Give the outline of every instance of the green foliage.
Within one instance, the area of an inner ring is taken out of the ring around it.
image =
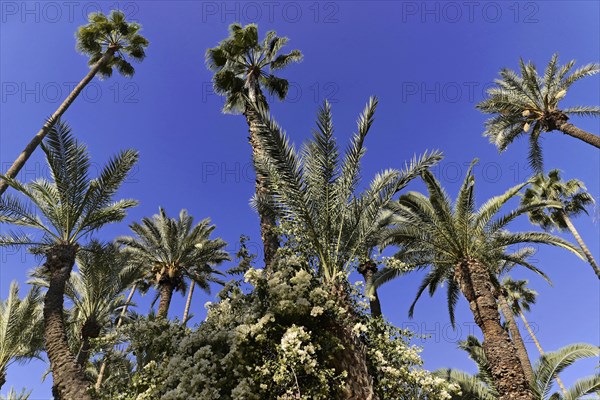
[[[123,76],[130,77],[134,75],[135,70],[128,59],[138,62],[142,61],[146,55],[145,50],[149,44],[148,40],[138,33],[142,28],[138,23],[126,21],[124,12],[117,10],[113,10],[108,17],[101,12],[91,13],[88,18],[89,24],[79,27],[76,36],[77,41],[76,48],[80,52],[91,57],[87,63],[91,66],[95,65],[104,55],[109,50],[115,53],[100,69],[97,73],[102,77],[111,77],[114,67]]]
[[[137,361],[137,370],[129,380],[124,379],[118,391],[111,386],[107,391],[112,394],[123,391],[113,399],[252,399],[334,399],[342,386],[345,374],[337,372],[332,366],[332,357],[341,345],[334,332],[340,321],[348,321],[348,309],[340,306],[338,300],[324,289],[322,282],[305,260],[287,253],[271,276],[266,277],[260,269],[249,268],[242,279],[231,281],[219,295],[220,302],[207,304],[208,316],[195,330],[179,336],[176,324],[156,330],[157,339],[145,343],[135,338],[152,337],[148,327],[139,326],[145,333],[132,334],[131,348],[136,354],[153,355]],[[363,312],[353,328],[354,334],[365,339],[368,344],[369,367],[382,399],[447,399],[454,388],[420,368],[421,361],[417,349],[407,343],[410,334],[378,321],[372,321]],[[150,348],[141,352],[138,348],[139,343]],[[152,351],[156,345],[163,353]],[[248,292],[243,289],[251,285]]]
[[[254,23],[243,27],[237,22],[229,26],[230,36],[226,39],[220,42],[218,46],[208,49],[206,53],[206,63],[209,69],[214,72],[213,81],[215,93],[226,96],[223,112],[243,112],[246,106],[245,97],[249,95],[250,87],[257,93],[261,87],[265,89],[272,95],[276,95],[281,101],[286,97],[289,85],[287,80],[275,76],[272,72],[282,69],[293,62],[298,62],[302,59],[302,55],[298,49],[285,54],[278,54],[288,41],[287,37],[278,37],[275,31],[269,31],[261,42],[258,38],[258,28]]]
[[[534,210],[529,213],[529,218],[532,223],[540,226],[546,230],[551,230],[555,227],[562,231],[568,229],[564,216],[575,216],[583,212],[587,213],[586,207],[594,203],[593,197],[587,192],[584,183],[576,179],[572,179],[565,182],[561,180],[560,171],[556,169],[549,171],[548,175],[539,174],[534,177],[531,185],[524,193],[521,203],[527,205],[544,201],[553,201],[559,203],[562,207],[540,208]]]
[[[556,236],[541,232],[522,232],[514,233],[506,230],[506,226],[517,217],[536,209],[552,206],[553,202],[543,201],[520,207],[501,216],[497,216],[502,207],[511,199],[515,197],[528,182],[517,185],[501,195],[492,198],[476,209],[474,192],[475,178],[472,173],[472,165],[466,175],[454,205],[438,181],[430,171],[423,171],[422,177],[427,187],[429,197],[417,192],[411,192],[400,197],[399,201],[390,203],[389,207],[393,214],[390,227],[381,233],[381,246],[393,244],[401,249],[395,256],[402,262],[402,267],[392,271],[389,267],[376,272],[372,286],[377,287],[411,269],[429,267],[429,271],[420,286],[415,299],[408,314],[412,316],[416,302],[427,288],[432,296],[443,282],[447,282],[448,309],[452,324],[454,324],[454,311],[460,292],[455,270],[460,263],[466,260],[476,260],[488,268],[490,282],[498,284],[496,274],[500,262],[516,263],[539,272],[522,258],[506,251],[510,246],[529,243],[547,244],[562,247],[571,251],[581,257],[581,252],[579,248]]]
[[[520,60],[520,77],[516,71],[508,69],[501,69],[500,78],[495,80],[497,86],[487,90],[489,97],[477,105],[482,112],[495,115],[486,121],[484,136],[488,136],[500,151],[504,151],[516,138],[528,134],[530,143],[529,160],[534,170],[539,173],[543,171],[542,152],[539,140],[541,134],[558,128],[555,119],[558,114],[565,122],[569,115],[588,116],[600,116],[600,107],[577,106],[560,110],[558,104],[565,96],[571,85],[582,78],[596,74],[600,71],[600,64],[588,64],[570,73],[575,63],[574,59],[563,66],[558,66],[558,54],[554,54],[547,66],[543,76],[539,76],[534,64]]]
[[[28,391],[26,389],[22,389],[21,392],[16,392],[15,388],[11,388],[7,394],[6,396],[0,396],[0,400],[28,400],[30,395],[31,391],[32,390]]]

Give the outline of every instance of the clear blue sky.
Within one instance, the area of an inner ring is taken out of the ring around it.
[[[527,178],[526,139],[516,142],[501,156],[482,134],[484,117],[474,107],[502,67],[517,68],[519,57],[533,60],[541,69],[555,51],[563,62],[576,58],[579,65],[600,60],[600,3],[592,1],[403,2],[383,1],[214,2],[184,1],[107,2],[39,2],[1,1],[0,74],[1,89],[0,159],[3,172],[72,88],[87,73],[86,58],[75,51],[74,32],[92,10],[108,11],[116,4],[143,26],[143,33],[151,42],[146,60],[136,67],[136,76],[130,80],[117,76],[105,81],[95,80],[64,116],[79,139],[88,144],[94,161],[101,164],[119,149],[137,148],[142,158],[120,195],[140,199],[140,206],[132,210],[124,223],[106,228],[99,235],[106,240],[128,232],[128,224],[165,207],[171,215],[186,207],[198,220],[209,216],[218,227],[216,233],[229,242],[233,253],[241,233],[251,236],[255,250],[259,249],[258,219],[247,203],[254,191],[245,118],[221,114],[223,99],[211,93],[211,74],[204,65],[204,51],[226,37],[228,24],[256,22],[262,34],[271,29],[290,38],[289,48],[299,48],[306,58],[282,73],[291,82],[290,99],[284,103],[272,102],[272,112],[298,145],[309,136],[318,106],[326,97],[332,102],[337,136],[343,148],[354,129],[356,118],[370,95],[378,95],[380,104],[368,146],[363,175],[367,181],[380,169],[402,166],[409,157],[428,149],[442,149],[446,158],[435,171],[453,197],[470,161],[478,156],[477,195],[480,202]],[[530,273],[518,272],[515,277],[529,279],[540,296],[529,317],[545,350],[552,350],[574,342],[599,343],[599,284],[589,266],[564,250],[541,248],[535,263],[555,280],[552,288]],[[411,321],[406,314],[422,275],[416,274],[389,284],[381,290],[382,311],[392,322],[433,336],[422,344],[426,368],[455,367],[473,371],[472,363],[455,343],[472,331],[480,334],[463,299],[458,307],[456,332],[450,328],[443,293],[421,300]],[[596,199],[600,200],[599,150],[558,133],[549,133],[543,139],[546,167],[562,169],[564,177],[582,179]],[[50,379],[40,383],[46,364],[37,361],[9,367],[5,392],[10,386],[34,388],[32,399],[50,399]],[[6,297],[11,280],[24,281],[28,270],[40,263],[32,255],[1,249],[0,296]],[[599,77],[577,82],[563,104],[599,105]],[[600,258],[597,207],[591,215],[574,221],[596,258]],[[579,377],[593,373],[595,364],[592,359],[574,366],[562,376],[567,386]],[[27,180],[48,172],[38,151],[20,177]],[[191,307],[197,324],[204,316],[203,304],[213,298],[198,292]],[[596,134],[600,132],[599,120],[577,119],[573,123]],[[182,314],[184,297],[175,295],[170,316]],[[147,312],[150,296],[139,300],[138,312]],[[512,225],[513,230],[530,229],[526,218]],[[538,354],[530,340],[527,348],[534,358]],[[410,188],[423,189],[417,182]]]

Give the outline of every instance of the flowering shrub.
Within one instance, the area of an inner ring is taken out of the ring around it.
[[[334,333],[336,324],[352,322],[352,333],[366,344],[369,367],[380,399],[450,399],[450,393],[456,390],[454,386],[422,369],[418,349],[408,344],[409,332],[399,330],[380,320],[373,320],[360,309],[357,293],[350,291],[351,309],[358,310],[351,319],[348,315],[348,306],[344,307],[323,287],[320,280],[301,258],[288,254],[267,277],[261,269],[248,268],[241,279],[229,282],[219,295],[220,301],[207,304],[207,319],[194,330],[180,336],[173,323],[159,334],[169,352],[153,359],[138,367],[130,384],[123,388],[124,393],[117,398],[121,400],[145,399],[186,400],[320,399],[325,400],[335,399],[340,395],[346,374],[333,368],[332,358],[341,345]],[[173,334],[174,340],[166,339]]]

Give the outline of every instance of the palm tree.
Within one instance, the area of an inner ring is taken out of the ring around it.
[[[64,298],[65,288],[78,253],[86,248],[79,243],[107,224],[120,221],[125,217],[127,209],[136,205],[136,201],[128,199],[113,201],[114,196],[138,158],[137,152],[129,150],[120,153],[103,168],[97,178],[90,179],[88,175],[91,164],[86,147],[75,140],[67,124],[60,122],[52,127],[42,148],[46,155],[52,180],[40,178],[30,183],[22,183],[6,176],[2,176],[12,188],[25,197],[25,201],[9,194],[0,198],[0,222],[29,228],[42,234],[41,238],[18,231],[8,231],[0,235],[0,246],[25,246],[44,257],[44,273],[50,283],[44,298],[44,329],[45,347],[51,366],[54,382],[62,397],[70,399],[90,399],[87,389],[88,383],[69,346],[64,318]]]
[[[12,281],[10,287],[8,296],[5,301],[0,302],[0,390],[6,381],[6,373],[8,366],[14,362],[25,362],[32,358],[37,357],[43,347],[43,333],[41,301],[42,297],[38,288],[32,288],[23,299],[19,299],[19,287],[16,281]]]
[[[0,400],[28,400],[31,393],[31,389],[30,391],[26,391],[26,389],[22,389],[21,392],[16,392],[12,387],[7,394],[6,397],[2,396],[0,396]]]
[[[597,357],[600,353],[598,347],[588,344],[580,343],[566,346],[554,352],[541,356],[536,363],[534,369],[534,379],[531,383],[531,387],[535,400],[576,400],[581,399],[590,394],[597,394],[600,389],[600,374],[580,379],[570,388],[562,394],[552,393],[552,380],[555,375],[570,366],[578,360],[591,357]],[[481,344],[477,338],[469,336],[466,341],[461,342],[459,347],[468,352],[470,357],[478,365],[478,374],[472,375],[458,370],[448,369],[442,369],[435,371],[435,375],[460,385],[461,394],[453,396],[453,400],[498,400],[498,393],[490,376],[489,365]]]
[[[530,311],[530,306],[536,302],[537,292],[527,287],[528,281],[526,280],[513,280],[509,277],[506,277],[501,283],[502,292],[510,309],[512,315],[520,317],[522,321],[540,354],[542,357],[545,353],[540,343],[525,316],[523,311]],[[558,385],[561,389],[565,396],[567,392],[566,388],[557,374],[554,377]]]
[[[495,115],[486,121],[484,136],[488,136],[500,151],[504,151],[515,139],[529,133],[529,162],[537,173],[543,172],[542,153],[539,138],[542,133],[556,130],[600,148],[600,137],[580,129],[569,123],[569,116],[600,116],[600,106],[578,106],[560,109],[558,104],[565,96],[572,84],[585,77],[598,73],[600,65],[595,63],[586,65],[569,74],[575,63],[574,59],[563,66],[558,66],[558,54],[554,54],[546,68],[543,77],[539,76],[535,66],[530,62],[526,64],[520,59],[520,77],[514,70],[504,69],[500,71],[501,79],[495,80],[497,86],[487,90],[489,97],[477,105],[478,109],[487,114]]]
[[[91,345],[90,340],[97,338],[106,333],[111,328],[114,317],[128,305],[131,299],[125,302],[123,292],[141,278],[140,268],[127,262],[127,256],[121,252],[116,244],[103,244],[97,241],[93,241],[86,247],[86,251],[78,254],[76,260],[78,271],[73,271],[66,285],[65,294],[69,300],[73,303],[73,307],[70,311],[71,321],[77,331],[75,337],[79,338],[77,345],[79,349],[77,353],[77,361],[84,369],[88,361]],[[44,275],[44,271],[35,270],[28,283],[41,287],[48,287],[48,281]]]
[[[431,172],[423,171],[422,176],[429,193],[429,198],[420,193],[410,192],[388,206],[396,214],[391,227],[382,234],[381,246],[396,245],[401,249],[397,255],[409,267],[424,269],[429,267],[429,271],[418,290],[416,298],[410,308],[409,315],[413,315],[415,304],[427,288],[431,296],[443,283],[447,283],[448,309],[451,321],[454,326],[454,309],[460,294],[464,295],[468,302],[476,323],[482,330],[484,338],[484,348],[495,385],[500,394],[500,399],[532,399],[528,383],[512,342],[507,332],[502,327],[493,288],[497,284],[496,273],[499,263],[506,261],[529,267],[526,261],[507,252],[507,247],[524,243],[540,243],[559,246],[580,254],[579,249],[563,239],[544,232],[527,232],[511,233],[504,228],[517,217],[537,207],[548,207],[551,202],[543,202],[514,210],[505,215],[495,218],[502,206],[518,194],[527,183],[518,185],[484,203],[479,209],[475,210],[474,188],[475,180],[472,171],[474,160],[460,189],[454,207],[440,184]],[[373,285],[377,287],[404,272],[385,267],[374,276]]]
[[[134,61],[142,61],[145,57],[145,49],[149,43],[144,37],[139,34],[141,26],[134,22],[126,22],[124,12],[113,10],[108,17],[99,12],[89,14],[89,24],[79,27],[76,36],[77,42],[76,47],[78,51],[90,57],[88,63],[91,68],[87,75],[83,78],[28,144],[5,174],[10,178],[15,178],[30,157],[46,136],[52,127],[56,124],[85,87],[97,75],[103,78],[110,77],[115,67],[122,76],[130,77],[134,75],[134,67],[127,61],[128,57]],[[5,192],[9,185],[6,180],[0,180],[0,197]]]
[[[322,280],[324,285],[351,315],[356,312],[351,308],[347,287],[349,274],[361,260],[367,259],[377,233],[386,222],[380,213],[391,198],[421,172],[438,162],[442,156],[436,152],[415,159],[403,170],[386,170],[376,176],[367,189],[360,193],[356,193],[360,183],[361,160],[365,152],[364,141],[372,124],[377,101],[372,97],[358,120],[358,132],[354,136],[342,161],[334,136],[330,105],[326,101],[318,115],[317,128],[313,132],[313,139],[306,144],[300,152],[296,152],[283,131],[270,117],[266,108],[258,106],[256,111],[259,119],[258,138],[265,155],[257,164],[258,170],[266,178],[265,182],[270,192],[274,194],[269,207],[275,210],[287,247],[304,255]],[[350,328],[339,321],[339,334],[345,350],[336,355],[336,369],[348,372],[348,377],[345,388],[348,398],[367,399],[375,398],[361,343],[355,343]]]
[[[278,37],[275,31],[269,31],[263,40],[259,42],[257,25],[250,24],[244,27],[234,22],[229,28],[230,34],[228,38],[220,42],[218,46],[208,49],[206,53],[206,60],[208,68],[215,73],[213,77],[214,89],[216,93],[226,96],[223,113],[243,113],[249,127],[249,141],[252,148],[252,158],[255,163],[264,154],[258,136],[258,116],[252,104],[261,104],[264,108],[268,106],[263,90],[283,100],[287,96],[289,84],[287,80],[274,75],[273,72],[284,68],[293,62],[298,62],[303,58],[299,50],[293,50],[286,54],[278,54],[288,41],[287,37]],[[264,247],[264,255],[265,265],[268,269],[279,245],[278,237],[275,231],[275,217],[271,209],[259,208],[261,235]],[[256,179],[256,198],[268,198],[269,194],[262,175],[257,170]],[[261,204],[268,203],[262,200]]]
[[[542,227],[545,230],[557,229],[561,231],[569,230],[574,237],[584,253],[587,260],[600,280],[600,268],[577,230],[571,221],[571,217],[577,216],[583,212],[587,214],[586,207],[594,203],[593,197],[587,192],[584,183],[576,179],[572,179],[564,182],[561,179],[559,170],[554,169],[549,172],[547,176],[539,173],[534,179],[531,186],[525,192],[522,198],[522,204],[525,205],[542,200],[549,200],[562,204],[562,208],[538,209],[529,213],[529,218],[531,222]]]
[[[185,210],[181,210],[178,219],[167,217],[165,210],[160,208],[159,213],[151,218],[144,217],[141,224],[135,222],[129,226],[136,236],[123,236],[116,239],[117,243],[124,246],[124,251],[131,256],[131,262],[145,269],[145,277],[159,288],[160,300],[157,317],[166,318],[174,290],[185,292],[186,288],[186,278],[193,281],[207,293],[210,289],[209,282],[221,282],[215,275],[223,274],[212,267],[230,259],[227,252],[223,250],[227,244],[221,238],[209,239],[216,226],[210,224],[210,219],[205,219],[193,227],[193,218]]]

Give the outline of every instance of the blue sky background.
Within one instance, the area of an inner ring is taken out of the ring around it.
[[[377,95],[381,101],[367,145],[363,176],[366,184],[379,169],[401,166],[414,154],[430,149],[442,149],[446,158],[434,171],[453,198],[470,162],[475,156],[481,160],[476,170],[478,203],[529,177],[526,139],[518,140],[501,156],[482,134],[485,117],[474,108],[502,67],[517,68],[519,57],[532,60],[542,69],[555,51],[563,62],[576,58],[579,66],[600,59],[600,3],[591,1],[403,2],[384,1],[212,2],[189,1],[91,2],[0,2],[0,78],[1,86],[0,161],[3,172],[87,70],[87,59],[75,51],[74,31],[86,21],[87,12],[119,7],[143,25],[143,33],[151,42],[146,60],[137,67],[133,80],[116,76],[103,82],[96,78],[64,115],[79,139],[88,144],[94,161],[100,165],[119,149],[138,148],[141,162],[119,194],[141,200],[123,223],[103,229],[98,236],[107,240],[128,232],[128,223],[156,213],[161,205],[173,216],[184,207],[199,220],[209,216],[217,226],[216,234],[228,241],[231,252],[235,252],[240,234],[250,235],[254,251],[260,251],[258,217],[247,204],[254,188],[245,118],[221,114],[223,99],[211,92],[211,74],[204,65],[204,51],[226,37],[230,22],[258,23],[261,36],[270,28],[291,39],[288,48],[299,48],[304,54],[304,62],[289,67],[281,74],[292,82],[288,101],[270,103],[275,117],[298,145],[309,137],[317,109],[326,97],[332,103],[339,146],[344,148],[355,127],[356,118],[370,95]],[[557,248],[541,248],[534,261],[554,280],[554,288],[527,272],[515,272],[514,278],[527,278],[540,297],[529,316],[543,347],[549,351],[574,342],[600,342],[599,285],[590,267],[573,255]],[[411,321],[406,314],[423,274],[417,273],[384,286],[380,292],[384,314],[394,323],[432,336],[414,343],[424,346],[425,368],[451,367],[474,371],[472,363],[455,343],[470,333],[480,334],[463,299],[457,307],[457,330],[451,330],[443,291],[431,299],[424,295]],[[565,179],[578,177],[598,201],[600,192],[599,150],[557,132],[543,135],[546,168],[561,168]],[[50,379],[40,382],[47,365],[38,361],[9,367],[4,393],[12,386],[33,389],[31,399],[50,399]],[[12,279],[24,283],[27,271],[40,262],[24,251],[0,250],[0,296],[5,297]],[[599,105],[598,76],[575,83],[562,105]],[[574,222],[595,256],[600,257],[597,207],[589,217],[579,217]],[[568,369],[562,377],[567,385],[593,372],[598,360],[585,360]],[[20,176],[24,181],[48,173],[40,152],[36,152]],[[192,303],[193,324],[205,318],[203,304],[214,297],[197,292]],[[572,123],[596,134],[600,132],[599,120],[576,118]],[[184,297],[175,295],[169,316],[181,316]],[[147,312],[151,295],[138,299],[138,312]],[[526,217],[512,224],[512,230],[531,229]],[[531,357],[539,356],[531,340],[525,335]],[[421,191],[424,187],[415,181],[410,187]]]

